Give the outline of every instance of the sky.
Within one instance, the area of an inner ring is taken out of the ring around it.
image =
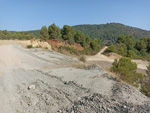
[[[52,24],[54,23],[61,28],[65,25],[71,25],[69,26],[84,24],[103,24],[115,22],[116,23],[122,23],[122,24],[134,27],[140,28],[146,30],[150,30],[150,0],[0,0],[0,30],[19,31],[24,31],[41,29],[42,26],[46,25],[47,27]]]

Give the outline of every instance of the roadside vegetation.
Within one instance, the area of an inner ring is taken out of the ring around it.
[[[32,45],[29,45],[25,46],[29,49],[34,47]]]
[[[138,83],[139,85],[142,81],[142,79],[146,76],[144,75],[136,72],[137,68],[137,64],[136,63],[131,61],[131,59],[126,57],[121,57],[119,61],[116,59],[114,61],[112,65],[111,70],[112,71],[116,73],[116,75],[118,75],[120,79],[132,85],[137,87],[139,86]]]
[[[122,56],[131,58],[132,59],[144,59],[150,61],[150,37],[144,37],[137,41],[135,39],[133,36],[125,36],[123,35],[121,36],[117,39],[115,44],[111,43],[109,48],[105,51],[105,54],[112,52],[118,53],[118,54]]]
[[[133,87],[137,87],[141,86],[140,89],[141,92],[147,96],[150,97],[150,64],[148,67],[147,65],[146,75],[140,74],[142,73],[138,73],[136,72],[137,68],[137,64],[136,63],[131,61],[131,59],[126,57],[122,57],[121,59],[120,57],[120,60],[115,59],[112,65],[111,70],[112,72],[116,74],[116,76],[120,78],[122,80],[129,84],[135,86]]]
[[[136,72],[137,68],[137,64],[133,62],[131,62],[131,59],[141,59],[145,60],[150,61],[150,37],[144,37],[137,41],[135,39],[133,36],[127,36],[121,35],[116,41],[115,43],[110,43],[110,45],[107,49],[104,54],[108,55],[106,54],[113,52],[118,54],[122,56],[124,56],[118,61],[119,60],[115,59],[112,65],[111,70],[113,72],[122,80],[136,87],[139,87],[140,84],[141,88],[140,91],[147,96],[149,96],[150,98],[150,64],[147,68],[146,75],[141,74]]]
[[[79,57],[79,60],[84,63],[86,62],[86,57],[83,55]]]

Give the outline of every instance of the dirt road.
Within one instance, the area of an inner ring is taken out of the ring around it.
[[[66,56],[64,56],[58,53],[52,52],[49,54],[46,52],[41,50],[41,54],[39,49],[39,56],[36,55],[36,50],[32,51],[25,49],[20,46],[16,45],[1,45],[0,48],[1,53],[0,56],[0,106],[0,113],[11,113],[20,112],[18,113],[24,112],[28,112],[30,111],[30,107],[28,106],[32,106],[34,105],[30,105],[32,100],[28,98],[28,94],[29,95],[33,98],[34,98],[35,95],[31,95],[29,94],[33,92],[32,90],[28,90],[28,87],[33,84],[42,84],[42,81],[47,81],[47,75],[43,72],[39,71],[42,70],[46,70],[47,68],[51,69],[54,67],[58,67],[59,68],[64,62],[67,66],[67,63],[65,62],[69,62],[68,65],[70,65],[69,63],[77,60]],[[54,81],[52,83],[57,85],[57,83],[53,83],[58,79],[52,76],[50,81]],[[44,55],[46,54],[50,55],[48,56]],[[65,59],[67,61],[61,61]],[[40,101],[38,99],[38,97],[36,101]],[[46,85],[46,82],[45,84],[42,85]],[[25,108],[29,107],[28,109]],[[71,62],[70,62],[70,58],[71,60]],[[58,92],[57,89],[56,92]],[[46,86],[49,87],[51,86]]]
[[[150,111],[149,103],[149,99],[138,91],[138,90],[126,84],[121,83],[117,81],[113,78],[104,70],[98,66],[94,66],[90,67],[86,66],[80,69],[73,65],[80,65],[79,61],[76,59],[53,51],[49,51],[38,48],[39,49],[26,49],[17,44],[9,44],[7,45],[0,45],[0,113],[63,113],[79,113],[77,112],[91,113],[110,112],[110,113],[131,111],[135,112],[139,111],[141,112],[146,111]]]
[[[107,46],[105,47],[98,53],[96,55],[87,57],[87,61],[103,61],[104,62],[105,61],[111,63],[113,62],[116,57],[118,59],[122,56],[116,55],[110,55],[109,57],[103,54],[102,54],[108,47]],[[139,60],[133,60],[131,61],[136,62],[139,69],[143,69],[146,70],[149,63],[150,62]]]

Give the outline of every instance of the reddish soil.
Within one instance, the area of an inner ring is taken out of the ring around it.
[[[60,46],[72,47],[76,49],[81,51],[82,49],[83,51],[83,47],[79,44],[75,43],[73,44],[69,44],[68,42],[56,40],[49,40],[48,42],[56,52]]]

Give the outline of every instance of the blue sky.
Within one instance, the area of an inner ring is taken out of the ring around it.
[[[90,24],[103,24],[115,22],[116,23],[120,23],[131,26],[136,27],[147,30],[150,30],[150,0],[0,0],[0,10],[1,14],[0,19],[0,30],[22,31],[33,30],[39,29],[44,25],[48,26],[53,23],[54,23],[61,28],[65,25],[69,25]]]

